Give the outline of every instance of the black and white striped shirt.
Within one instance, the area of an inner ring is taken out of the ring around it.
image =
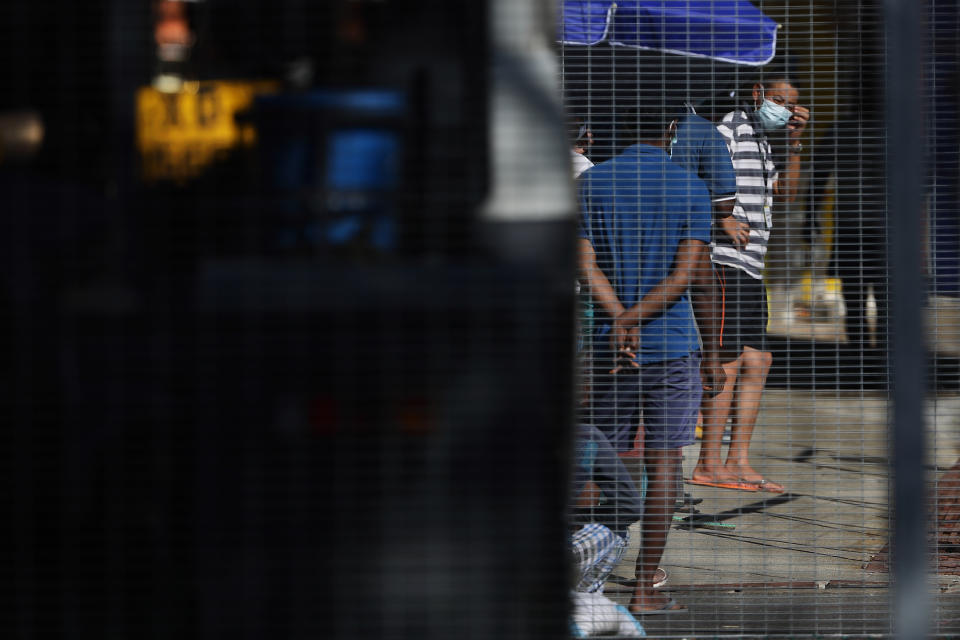
[[[741,249],[736,248],[725,235],[719,234],[713,246],[712,261],[740,269],[755,279],[762,279],[765,256],[772,226],[771,212],[773,200],[773,186],[777,178],[776,166],[773,161],[771,148],[759,124],[752,118],[752,109],[745,107],[728,113],[717,127],[726,142],[731,154],[737,182],[737,197],[733,212],[734,217],[749,224],[750,228],[748,245]]]

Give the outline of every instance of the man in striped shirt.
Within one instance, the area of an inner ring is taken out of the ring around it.
[[[800,140],[809,117],[809,110],[797,104],[799,94],[789,77],[774,77],[754,85],[751,102],[727,114],[717,128],[727,143],[736,173],[737,196],[733,214],[736,219],[749,224],[749,239],[744,247],[736,244],[724,234],[716,234],[711,255],[719,278],[723,301],[720,344],[726,380],[722,392],[704,403],[704,434],[698,464],[692,475],[693,484],[757,491],[784,492],[784,487],[766,479],[749,464],[749,446],[759,410],[761,397],[773,356],[766,348],[767,303],[763,279],[764,261],[772,224],[771,211],[775,194],[791,202],[796,197],[801,148]],[[785,126],[787,130],[788,159],[783,172],[778,171],[767,135]],[[727,418],[735,402],[731,442],[725,463],[721,462],[720,447]]]

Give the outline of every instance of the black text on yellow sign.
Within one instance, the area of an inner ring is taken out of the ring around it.
[[[276,92],[278,85],[272,81],[209,81],[204,82],[186,82],[181,90],[175,93],[163,92],[151,87],[141,87],[136,94],[136,128],[137,144],[142,160],[143,176],[149,180],[168,180],[183,181],[196,177],[231,149],[255,143],[256,134],[252,123],[237,124],[235,114],[249,108],[257,95]]]

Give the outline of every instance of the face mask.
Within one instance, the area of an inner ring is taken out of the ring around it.
[[[762,104],[756,111],[764,129],[778,129],[784,127],[792,116],[791,111],[784,106],[779,105],[765,98]]]

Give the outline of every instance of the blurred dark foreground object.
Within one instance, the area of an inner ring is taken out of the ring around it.
[[[9,217],[0,292],[13,312],[0,316],[10,356],[5,362],[8,486],[18,489],[13,511],[16,598],[6,600],[24,637],[41,630],[68,637],[433,638],[558,638],[568,631],[565,506],[573,334],[573,221],[492,225],[478,213],[487,194],[489,151],[486,3],[413,2],[329,3],[362,14],[365,38],[353,47],[302,25],[312,11],[331,13],[326,3],[227,1],[196,3],[210,30],[197,20],[197,69],[204,45],[232,70],[210,79],[273,77],[260,59],[285,60],[288,42],[320,46],[315,87],[382,87],[410,98],[401,123],[376,125],[377,135],[341,136],[316,120],[300,139],[316,151],[401,146],[401,167],[380,183],[348,184],[350,158],[333,153],[334,163],[293,164],[312,173],[302,183],[269,183],[271,152],[285,149],[282,109],[264,112],[262,147],[243,147],[193,179],[144,183],[136,165],[134,96],[151,75],[150,65],[136,66],[137,51],[152,51],[150,11],[116,0],[102,4],[110,20],[90,19],[84,56],[21,39],[32,54],[45,53],[60,83],[42,87],[50,116],[44,170],[0,173]],[[277,241],[288,221],[300,240],[333,209],[317,195],[365,195],[361,216],[396,215],[400,232],[376,256]],[[31,25],[57,21],[66,32],[79,9],[60,1],[57,11],[30,10]],[[503,247],[542,247],[538,258],[506,258]],[[17,40],[6,47],[12,60],[21,55]],[[97,90],[69,83],[94,78]],[[557,107],[557,149],[564,151]],[[349,48],[350,65],[335,57]]]
[[[145,308],[109,316],[74,309],[65,322],[72,328],[64,368],[91,373],[68,380],[66,415],[83,417],[83,427],[69,430],[62,500],[72,535],[64,543],[64,609],[84,621],[84,628],[138,630],[145,620],[162,636],[189,631],[200,637],[287,637],[536,638],[564,632],[566,611],[564,548],[564,424],[569,418],[569,354],[555,347],[568,342],[572,305],[551,273],[509,266],[395,269],[389,277],[376,270],[228,262],[209,265],[200,276],[195,299],[160,319]],[[529,306],[502,307],[497,300],[528,300]],[[103,608],[103,597],[122,599],[123,607]],[[511,604],[519,597],[529,609],[518,613]]]

